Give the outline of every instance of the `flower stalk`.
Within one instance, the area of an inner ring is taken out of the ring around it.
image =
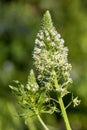
[[[66,128],[66,130],[72,130],[70,125],[66,111],[62,98],[61,97],[57,100],[59,100],[59,102],[61,110],[62,116],[64,120]]]
[[[43,121],[39,114],[37,114],[37,117],[40,122],[44,128],[45,130],[49,130],[49,129],[45,123]]]
[[[58,96],[58,101],[61,109],[61,113],[65,123],[66,129],[67,130],[72,130],[70,125],[69,120],[67,115],[65,106],[64,105],[63,100],[61,96]],[[55,74],[55,78],[54,83],[56,88],[60,88],[59,87],[56,76]]]

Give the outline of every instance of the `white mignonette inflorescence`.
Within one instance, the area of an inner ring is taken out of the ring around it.
[[[57,81],[60,88],[61,88],[63,89],[60,89],[62,92],[61,92],[62,94],[65,90],[65,93],[67,93],[67,90],[63,88],[66,87],[71,83],[72,83],[72,79],[70,77],[71,64],[69,64],[67,59],[68,51],[67,47],[64,47],[64,41],[61,37],[59,33],[58,33],[53,25],[49,11],[47,11],[44,16],[42,20],[42,23],[41,28],[39,32],[35,41],[35,45],[33,54],[34,64],[36,71],[36,77],[39,85],[43,87],[45,87],[50,90],[55,90],[54,84],[54,80],[55,76],[57,77]],[[59,88],[57,89],[56,87],[56,90],[60,90],[59,89]]]

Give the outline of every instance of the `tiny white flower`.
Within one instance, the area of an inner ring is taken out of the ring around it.
[[[57,36],[59,38],[62,36],[58,33]]]
[[[45,101],[46,103],[50,101],[50,98],[48,97],[47,96]]]
[[[60,43],[60,39],[61,35],[59,34],[58,34],[54,37],[54,41],[59,41]]]
[[[41,49],[40,49],[36,47],[35,49],[34,47],[34,50],[37,54],[41,52]]]
[[[51,35],[56,36],[56,33],[54,31],[50,33],[53,34]]]
[[[37,79],[38,78],[39,80],[42,76],[43,75],[38,75]]]
[[[53,46],[55,46],[55,43],[53,42],[50,44]]]
[[[61,43],[64,44],[64,39],[60,39],[60,45]]]
[[[52,28],[50,31],[50,32],[52,36],[56,36],[58,34],[56,30],[55,32],[55,28]]]
[[[47,89],[51,89],[51,84],[50,83],[46,83],[45,86]]]
[[[40,31],[37,35],[38,39],[39,37],[41,41],[42,40],[44,39],[44,35],[42,31]]]
[[[66,89],[68,88],[62,88],[61,91],[61,97],[63,97],[69,93],[70,92]]]
[[[35,92],[38,90],[36,88],[32,88],[32,91]]]
[[[55,33],[53,28],[51,29],[50,30],[51,35],[53,32]]]
[[[64,78],[65,77],[69,77],[70,75],[67,71],[63,73]]]
[[[72,79],[70,78],[68,78],[68,83],[72,83]]]
[[[45,40],[50,41],[50,37],[46,37],[48,38]]]
[[[73,99],[74,108],[75,107],[79,105],[81,101],[77,99],[79,98],[77,97]]]
[[[45,45],[45,44],[42,40],[40,43],[40,47],[44,47]]]
[[[49,34],[49,33],[46,29],[45,31],[45,34],[48,38]]]
[[[38,44],[40,42],[36,37],[35,44]]]
[[[26,87],[29,91],[30,89],[30,85],[28,84],[27,83]]]

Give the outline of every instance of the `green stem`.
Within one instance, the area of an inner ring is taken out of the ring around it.
[[[45,129],[46,130],[50,130],[48,128],[39,115],[37,113],[37,117],[40,122]]]
[[[65,123],[66,129],[67,130],[72,130],[70,125],[66,111],[63,101],[61,95],[58,97],[59,104],[61,109],[62,115],[63,118]],[[57,80],[57,76],[55,75],[54,81],[56,89],[57,88],[59,88],[58,81]],[[56,74],[56,73],[55,72],[55,74]]]
[[[66,110],[64,106],[64,104],[62,98],[63,97],[59,97],[58,101],[59,99],[59,102],[62,114],[65,124],[67,130],[72,130],[67,116]]]

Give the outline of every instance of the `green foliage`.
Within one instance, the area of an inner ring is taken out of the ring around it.
[[[69,88],[69,90],[72,89],[74,94],[75,92],[77,96],[78,95],[79,95],[81,99],[81,103],[79,108],[74,108],[74,111],[71,107],[67,110],[68,112],[69,118],[72,123],[73,129],[78,130],[87,130],[86,120],[87,120],[87,86],[87,50],[86,52],[87,44],[87,15],[87,1],[85,0],[77,0],[69,1],[71,0],[66,0],[66,2],[63,0],[53,1],[55,0],[31,0],[27,1],[17,0],[18,1],[12,0],[7,0],[10,2],[4,1],[6,0],[1,0],[0,3],[0,58],[0,111],[1,114],[0,119],[0,125],[4,126],[0,128],[0,130],[6,129],[4,130],[27,129],[24,124],[20,122],[15,123],[15,120],[19,119],[14,116],[18,113],[19,109],[16,110],[16,114],[14,114],[14,109],[16,109],[16,103],[12,108],[12,103],[14,104],[14,101],[11,95],[10,88],[9,90],[8,84],[13,84],[10,82],[14,79],[17,79],[21,81],[25,82],[27,76],[32,64],[32,58],[31,54],[33,49],[34,41],[35,36],[39,26],[38,25],[40,22],[40,17],[41,17],[44,10],[48,9],[50,10],[55,23],[56,28],[57,28],[58,32],[60,32],[63,38],[64,38],[69,49],[69,60],[72,64],[72,69],[71,74],[74,81],[73,87]],[[63,129],[61,118],[59,116],[59,122],[56,123],[56,116],[52,117],[52,118],[46,115],[45,116],[49,125],[51,121],[55,127],[58,129],[57,123],[59,125],[59,129]],[[34,130],[34,127],[31,127],[30,123],[31,125],[35,121],[35,126],[36,124],[38,129],[41,129],[37,121],[33,120],[29,119],[27,124],[29,129]],[[72,97],[68,95],[68,98],[66,97],[64,104],[67,106],[68,99]],[[19,124],[22,128],[18,128],[17,124]],[[11,127],[6,127],[9,125]],[[10,99],[12,102],[9,102]],[[10,122],[13,120],[13,123]],[[6,108],[10,108],[9,110]],[[7,121],[8,118],[8,123]]]

